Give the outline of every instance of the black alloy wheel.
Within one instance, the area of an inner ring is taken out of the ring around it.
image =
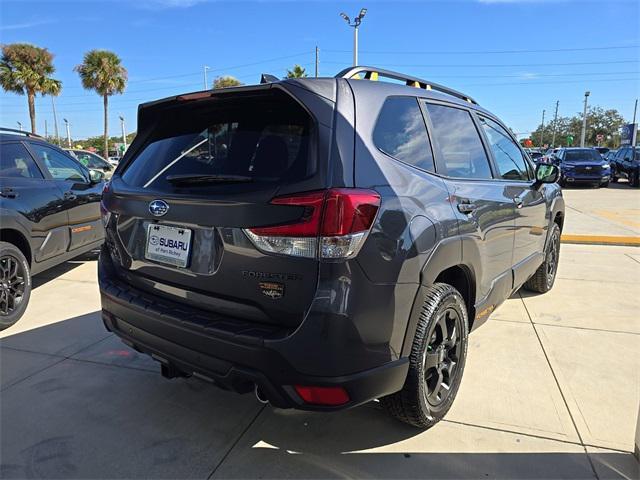
[[[6,242],[0,242],[0,330],[7,328],[20,319],[26,309],[29,300],[31,289],[31,280],[30,276],[29,265],[23,253],[15,246]]]
[[[5,255],[0,258],[0,315],[7,316],[14,312],[17,309],[24,298],[25,284],[25,273],[20,260],[10,255]]]
[[[424,351],[424,357],[423,362],[426,387],[426,399],[432,406],[438,406],[447,399],[451,391],[458,372],[458,364],[461,350],[462,336],[458,334],[462,329],[461,316],[452,308],[447,308],[433,324],[428,335],[429,343]]]

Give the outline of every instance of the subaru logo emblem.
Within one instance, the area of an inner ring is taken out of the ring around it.
[[[153,200],[149,205],[149,212],[154,216],[159,217],[165,215],[169,209],[169,205],[165,201],[161,200]]]

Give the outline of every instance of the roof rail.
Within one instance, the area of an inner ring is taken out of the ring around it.
[[[24,135],[28,137],[34,137],[43,139],[45,138],[39,135],[26,131],[15,129],[10,128],[0,127],[0,133],[5,132],[20,134]]]
[[[419,78],[392,71],[366,66],[355,66],[344,69],[334,76],[340,78],[352,79],[364,72],[364,79],[369,80],[376,81],[379,77],[383,77],[403,81],[408,86],[429,90],[433,90],[450,95],[476,105],[479,105],[474,99],[467,95],[453,89]]]

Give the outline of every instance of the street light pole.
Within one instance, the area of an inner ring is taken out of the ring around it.
[[[358,33],[359,27],[363,19],[367,12],[367,8],[362,8],[357,16],[355,17],[352,23],[351,20],[345,13],[340,13],[340,16],[346,21],[349,26],[354,28],[353,54],[353,64],[355,67],[358,63]]]
[[[559,103],[559,99],[556,103],[554,118],[554,122],[552,138],[551,147],[555,149],[555,142],[557,127],[557,122]]]
[[[588,98],[590,94],[590,91],[586,91],[584,95],[584,102],[583,119],[581,135],[581,139],[580,146],[584,148],[585,144],[586,133],[587,121],[587,114]]]
[[[119,118],[121,122],[121,126],[122,138],[124,146],[124,150],[125,152],[127,148],[126,135],[125,124],[125,120],[123,116],[119,116]]]
[[[543,147],[544,131],[544,126],[545,116],[546,110],[544,109],[543,108],[541,125],[540,142],[540,147]]]
[[[70,130],[70,125],[67,119],[65,118],[63,118],[64,123],[65,123],[67,135],[67,140],[68,148],[71,148],[72,146]]]
[[[317,78],[319,74],[319,49],[317,45],[315,48],[315,77]]]
[[[204,67],[203,65],[204,81],[204,88],[205,90],[209,89],[208,85],[207,74],[207,70],[211,69],[210,68],[210,67],[205,65]]]
[[[51,96],[53,113],[54,121],[54,129],[56,140],[57,145],[60,146],[60,141],[58,127],[57,116],[56,112],[54,96]]]

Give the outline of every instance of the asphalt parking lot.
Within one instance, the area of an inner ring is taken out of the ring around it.
[[[27,313],[18,324],[0,333],[0,478],[124,478],[143,477],[220,478],[315,478],[338,477],[427,478],[639,478],[640,472],[632,453],[640,393],[640,323],[638,312],[640,247],[563,244],[556,286],[546,296],[519,292],[496,311],[488,322],[471,336],[466,371],[457,400],[444,421],[424,433],[388,418],[376,402],[337,414],[318,414],[278,410],[260,405],[252,395],[241,396],[219,390],[196,379],[163,380],[155,363],[130,349],[102,328],[94,257],[89,256],[64,264],[37,277]],[[590,222],[603,228],[597,234],[637,237],[640,231],[639,192],[622,185],[607,190],[569,189],[565,191],[568,207],[565,233],[593,233]]]

